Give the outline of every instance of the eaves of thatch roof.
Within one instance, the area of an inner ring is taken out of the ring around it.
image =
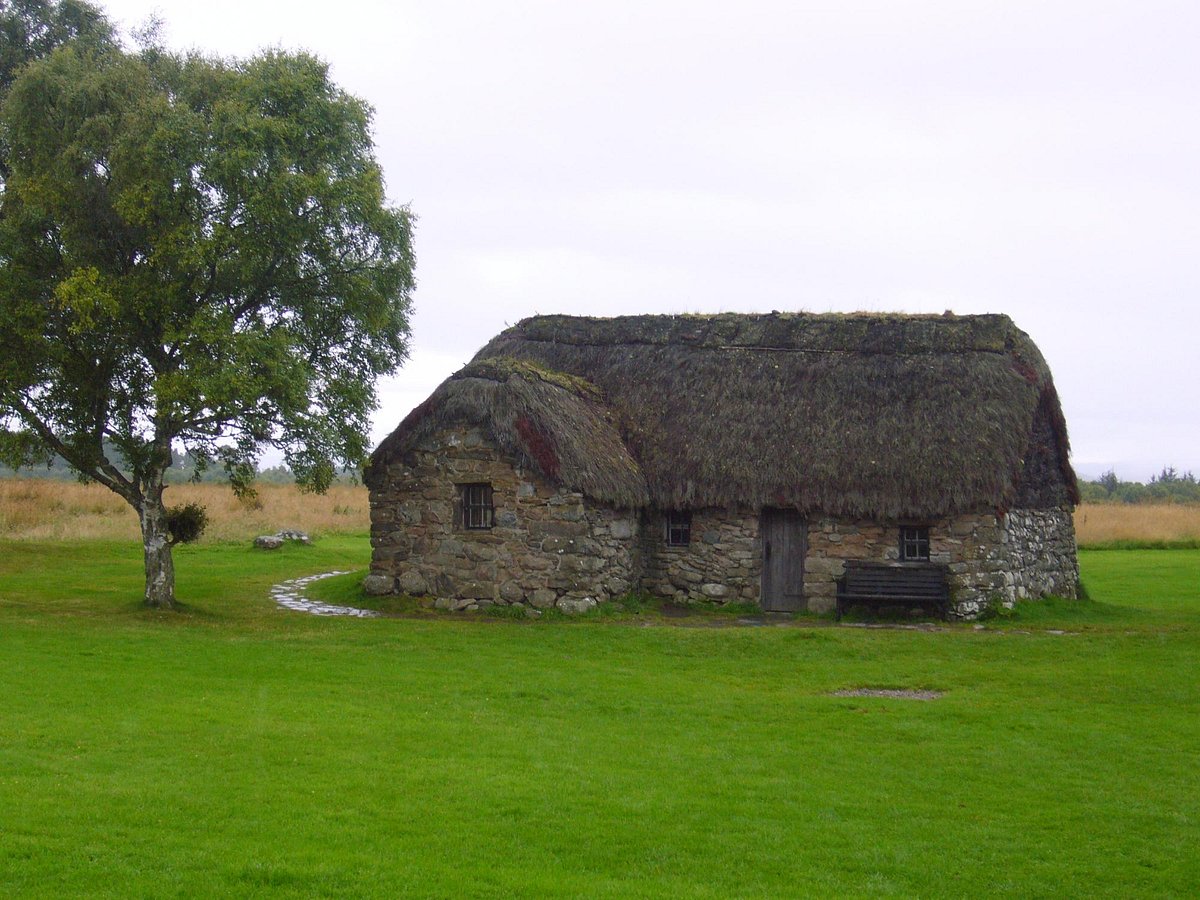
[[[1032,341],[1005,316],[831,315],[776,313],[768,315],[638,316],[607,319],[561,316],[528,318],[490,341],[467,367],[445,383],[375,451],[374,466],[442,426],[470,423],[488,429],[501,447],[551,479],[612,505],[672,508],[781,506],[845,516],[897,519],[1006,508],[1030,495],[1045,505],[1077,500],[1062,414],[1047,365]],[[1038,459],[1036,486],[1026,470],[1029,459]]]

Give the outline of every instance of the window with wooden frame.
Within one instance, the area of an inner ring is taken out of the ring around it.
[[[685,546],[690,544],[692,517],[691,511],[668,511],[666,519],[666,541],[669,546]]]
[[[900,560],[905,561],[928,561],[930,557],[930,547],[929,528],[925,526],[910,526],[906,525],[900,527]]]
[[[468,530],[483,530],[492,528],[494,523],[493,489],[491,483],[458,484],[460,494],[461,526]]]

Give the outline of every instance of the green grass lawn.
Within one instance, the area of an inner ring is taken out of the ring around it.
[[[553,896],[1014,895],[1187,896],[1200,886],[1200,550],[1083,553],[1089,602],[1024,605],[1013,619],[935,631],[833,627],[820,620],[787,627],[692,627],[649,616],[565,623],[449,616],[365,620],[321,618],[277,610],[267,598],[270,584],[307,573],[362,567],[367,539],[350,535],[270,554],[235,545],[184,546],[177,555],[181,614],[142,611],[139,549],[131,544],[0,544],[0,896]],[[945,692],[934,701],[830,696],[832,690],[857,687],[922,688]],[[314,589],[344,602],[355,597],[350,577]]]

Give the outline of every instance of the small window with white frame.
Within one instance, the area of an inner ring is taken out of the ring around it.
[[[494,506],[493,489],[490,483],[459,484],[461,515],[461,526],[467,530],[484,530],[492,528],[494,524]]]
[[[900,560],[905,561],[930,561],[930,548],[929,527],[905,525],[900,527]]]

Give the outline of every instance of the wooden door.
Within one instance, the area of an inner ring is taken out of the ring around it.
[[[803,577],[806,548],[806,523],[795,510],[777,509],[763,509],[761,516],[760,530],[763,558],[761,588],[761,605],[765,612],[791,612],[804,609]]]

